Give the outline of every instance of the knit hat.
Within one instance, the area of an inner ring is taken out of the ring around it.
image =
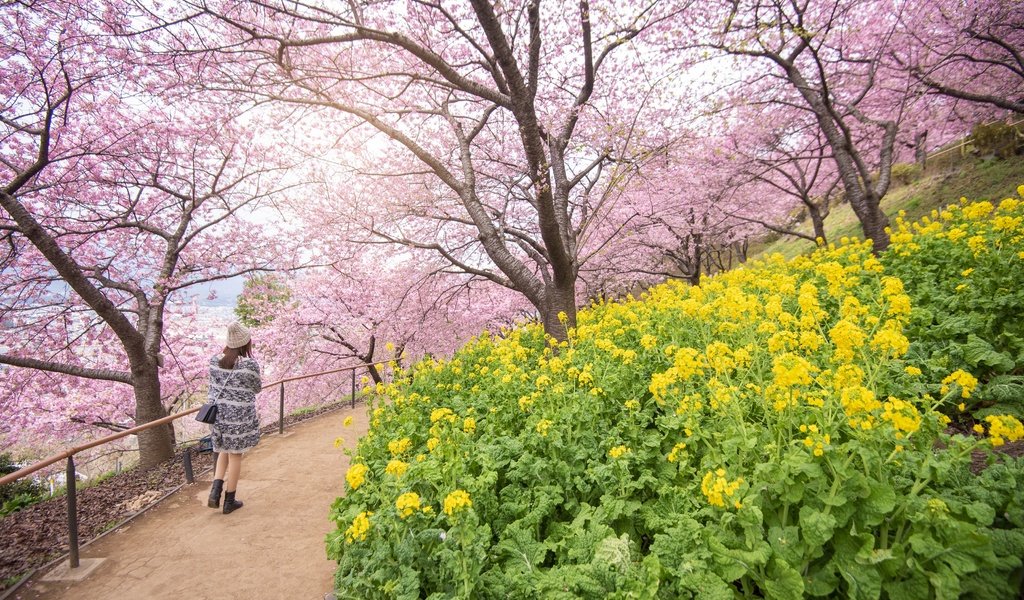
[[[228,326],[227,332],[226,345],[229,348],[237,349],[242,347],[251,341],[251,336],[249,330],[237,321]]]

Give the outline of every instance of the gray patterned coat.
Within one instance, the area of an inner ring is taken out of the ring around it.
[[[214,452],[242,453],[256,446],[260,438],[260,426],[255,404],[256,395],[262,387],[259,363],[250,357],[239,357],[234,369],[224,369],[219,366],[219,356],[214,356],[210,362],[209,401],[216,402],[217,408],[216,424],[210,425]]]

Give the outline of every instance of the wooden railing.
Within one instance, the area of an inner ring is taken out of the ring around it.
[[[66,470],[69,553],[69,566],[74,569],[80,566],[79,556],[76,481],[77,474],[74,459],[75,455],[82,452],[155,427],[161,426],[197,412],[201,408],[197,406],[147,423],[136,427],[112,434],[69,449],[0,478],[0,485],[8,484],[37,472],[61,460],[67,460]],[[288,377],[262,386],[261,392],[280,385],[278,432],[284,434],[284,413],[285,383],[348,371],[351,371],[351,405],[355,408],[356,390],[355,376],[358,369],[387,364],[392,361],[381,361],[303,375]],[[185,477],[188,484],[193,482],[191,463],[191,448],[186,448],[183,458]]]

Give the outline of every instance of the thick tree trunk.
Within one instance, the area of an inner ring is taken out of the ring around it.
[[[576,326],[575,283],[575,278],[570,282],[564,282],[560,285],[551,282],[545,286],[544,295],[541,306],[537,307],[540,313],[545,332],[559,341],[567,340],[567,330]],[[559,313],[564,313],[565,317],[564,323],[559,318]]]
[[[160,392],[160,385],[156,367],[140,369],[133,374],[136,403],[136,423],[143,424],[167,416],[167,411],[162,407]],[[158,426],[139,433],[137,437],[140,455],[140,467],[144,469],[150,468],[170,459],[173,455],[174,446],[172,438],[173,428]]]
[[[870,192],[866,192],[861,186],[857,185],[853,190],[847,187],[846,192],[851,207],[860,221],[865,238],[872,240],[873,253],[878,254],[885,250],[889,244],[889,236],[885,229],[889,226],[889,219],[881,209],[879,205],[880,199],[874,197]]]

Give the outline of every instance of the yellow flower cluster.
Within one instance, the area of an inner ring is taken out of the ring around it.
[[[623,445],[619,445],[612,448],[608,451],[608,456],[613,459],[617,459],[630,452],[630,450],[627,446]]]
[[[386,473],[397,478],[402,476],[407,471],[409,464],[400,460],[395,459],[388,462],[385,469]]]
[[[354,490],[358,489],[365,481],[366,474],[368,473],[368,467],[364,464],[360,463],[351,466],[346,473],[345,477],[351,489]]]
[[[368,535],[370,528],[370,523],[369,518],[374,513],[365,511],[358,514],[353,520],[350,526],[346,529],[345,533],[346,543],[352,543],[358,541],[365,541]]]
[[[547,419],[542,419],[537,423],[536,428],[537,433],[541,435],[542,437],[546,437],[550,428],[553,422]]]
[[[818,426],[814,423],[809,425],[800,425],[799,429],[801,433],[809,434],[803,439],[803,445],[812,451],[814,456],[819,457],[823,455],[825,450],[831,443],[831,434],[820,434]]]
[[[421,504],[421,500],[418,494],[414,492],[405,492],[398,497],[395,504],[400,518],[404,519],[411,515],[420,509]]]
[[[388,444],[388,448],[392,456],[399,456],[406,452],[411,448],[412,444],[411,440],[408,438],[402,438],[402,439],[390,441]]]
[[[458,489],[448,494],[443,502],[443,510],[447,515],[452,516],[461,511],[472,506],[472,502],[468,493],[464,490]]]
[[[883,408],[882,419],[891,423],[893,427],[896,431],[895,435],[896,439],[901,439],[914,433],[919,429],[922,419],[920,412],[912,403],[892,397],[890,397],[883,404]]]
[[[773,385],[785,389],[797,386],[805,386],[811,384],[813,380],[813,372],[817,371],[816,367],[812,366],[807,360],[793,353],[784,353],[774,357],[772,370],[774,377]]]
[[[735,508],[741,508],[743,504],[738,500],[733,500],[733,497],[739,489],[743,481],[742,477],[732,481],[727,480],[725,469],[719,468],[714,472],[708,471],[703,478],[701,486],[702,493],[704,494],[711,505],[724,508],[727,500],[732,500]]]
[[[851,427],[856,429],[868,430],[875,426],[876,420],[875,413],[882,408],[882,404],[877,398],[874,392],[860,384],[842,389],[841,394],[841,403],[846,414]]]
[[[679,460],[681,453],[685,452],[686,446],[686,442],[680,442],[675,445],[666,457],[668,462],[673,463]]]
[[[433,409],[430,418],[431,423],[436,423],[442,419],[450,423],[454,422],[457,419],[454,413],[450,408],[444,407]]]
[[[961,388],[961,398],[970,398],[972,391],[977,387],[978,383],[977,379],[968,372],[958,369],[946,377],[942,381],[942,386],[940,392],[942,396],[946,396],[950,390],[950,384],[956,384]]]
[[[851,321],[846,319],[841,319],[829,330],[829,338],[835,346],[835,351],[833,357],[833,361],[840,362],[851,362],[855,357],[855,352],[863,347],[866,338],[866,334],[858,325]]]
[[[1007,441],[1016,441],[1024,438],[1024,425],[1012,415],[1002,415],[1000,416],[989,416],[984,419],[989,425],[989,432],[990,440],[993,446],[1001,446]]]

